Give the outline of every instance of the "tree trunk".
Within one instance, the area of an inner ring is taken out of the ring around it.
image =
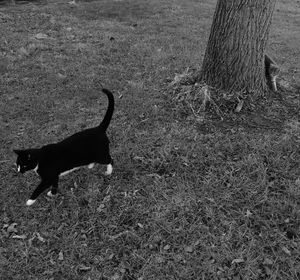
[[[200,79],[205,81],[208,85],[225,91],[248,92],[263,93],[267,88],[264,65],[264,58],[266,45],[268,38],[271,20],[275,5],[276,0],[218,0],[204,59]]]

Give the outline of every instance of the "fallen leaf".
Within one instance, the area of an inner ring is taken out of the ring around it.
[[[60,73],[56,74],[58,75],[58,78],[63,79],[65,79],[67,76]],[[75,188],[78,187],[76,182],[75,181],[74,186]]]
[[[287,255],[291,256],[291,252],[287,247],[283,246],[282,249]]]
[[[253,213],[249,210],[247,209],[246,213],[246,217],[249,217],[253,215]]]
[[[97,212],[102,212],[104,210],[105,206],[104,204],[100,204],[98,208],[97,207]]]
[[[64,260],[64,256],[62,251],[60,251],[58,256],[58,260],[63,261]]]
[[[271,259],[267,258],[265,258],[263,264],[266,265],[272,265],[273,263],[273,261]]]
[[[17,239],[26,239],[27,236],[24,234],[22,235],[14,235],[10,238]]]
[[[192,253],[194,251],[194,247],[192,246],[187,246],[183,249],[188,253]]]
[[[7,232],[10,233],[16,233],[19,231],[16,229],[17,223],[14,223],[10,224],[7,228]]]
[[[133,160],[141,161],[144,161],[145,158],[140,156],[135,156],[134,155]]]
[[[244,262],[244,259],[240,258],[239,258],[232,260],[231,264],[232,262],[232,264],[236,263],[240,263]]]
[[[57,230],[57,232],[63,231],[61,230],[67,225],[64,223],[62,223]]]
[[[174,260],[178,262],[183,261],[184,261],[184,259],[183,255],[179,254],[177,254],[173,256]]]
[[[37,231],[36,235],[38,239],[42,242],[45,242],[45,240]]]
[[[108,195],[106,196],[105,196],[102,202],[105,203],[110,201],[111,197],[112,196]]]
[[[201,241],[200,240],[199,238],[196,242],[195,240],[194,247],[199,245]]]
[[[74,1],[76,0],[71,0],[73,1],[68,2],[68,4],[77,6],[78,4]]]
[[[29,55],[28,51],[23,47],[22,47],[18,50],[19,52],[19,53],[26,56]]]
[[[268,267],[265,267],[265,272],[267,275],[271,275],[272,274],[272,270]]]
[[[34,37],[37,39],[44,39],[48,38],[48,35],[43,33],[37,33],[37,35],[36,33]]]
[[[120,273],[125,274],[126,273],[126,269],[124,268],[120,268]]]
[[[169,250],[170,249],[170,245],[166,244],[168,245],[166,245],[162,248],[165,250]]]
[[[28,240],[29,247],[33,246],[32,245],[33,240],[37,237],[34,235],[33,236],[33,237]]]
[[[50,19],[50,23],[55,24],[56,22],[56,21],[53,17]]]
[[[218,268],[218,272],[224,272],[225,271],[223,267],[219,266]]]
[[[117,280],[121,279],[121,275],[119,273],[115,273],[111,278],[111,280]]]
[[[239,101],[235,110],[235,112],[238,112],[236,113],[240,112],[243,106],[244,102],[243,100],[239,100]]]
[[[83,271],[87,271],[91,269],[92,268],[84,265],[79,265],[78,270]]]
[[[159,264],[164,262],[164,258],[162,256],[158,255],[157,257],[156,255],[156,262],[159,263]]]
[[[4,223],[8,224],[10,220],[6,213],[4,211],[3,216],[3,218],[2,219]]]
[[[172,85],[180,84],[184,79],[188,77],[188,75],[187,70],[185,73],[181,74],[175,73],[175,75],[174,79],[171,84]]]
[[[54,273],[54,271],[50,269],[49,270],[45,270],[43,273],[43,275],[53,275]]]

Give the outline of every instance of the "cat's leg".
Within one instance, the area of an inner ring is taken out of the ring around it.
[[[110,161],[104,161],[106,162],[100,161],[97,163],[101,164],[105,164],[106,166],[106,171],[104,172],[104,176],[105,175],[107,176],[112,174],[113,168],[113,162],[112,160]]]
[[[88,166],[89,169],[92,169],[95,165],[95,163],[90,163]]]
[[[29,206],[30,206],[35,203],[36,200],[39,195],[48,188],[52,185],[52,180],[46,179],[48,180],[42,179],[41,183],[39,185],[34,191],[31,196],[30,199],[27,200],[26,205]]]
[[[276,93],[277,89],[277,86],[276,81],[277,75],[275,75],[271,78],[272,86],[273,89]]]
[[[58,186],[59,177],[57,176],[54,180],[53,178],[52,186],[51,190],[47,192],[47,196],[52,197],[56,195],[57,194]]]
[[[107,176],[112,174],[113,168],[113,160],[109,154],[108,158],[109,158],[107,166],[107,168],[104,174],[107,175]]]
[[[109,151],[109,147],[107,145],[106,150],[104,156],[102,152],[98,154],[96,162],[100,164],[105,164],[107,167],[106,172],[105,170],[104,175],[111,175],[113,170],[113,160],[110,155]]]
[[[105,172],[105,175],[111,175],[113,170],[113,164],[111,163],[110,162],[107,166],[107,168]]]

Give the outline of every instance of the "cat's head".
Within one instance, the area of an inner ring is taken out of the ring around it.
[[[17,155],[16,165],[17,167],[17,171],[21,173],[25,173],[25,172],[33,169],[37,166],[38,162],[37,156],[35,151],[30,149],[26,150],[14,150],[14,151]]]
[[[271,64],[269,69],[271,77],[272,76],[278,76],[280,72],[280,68],[276,65],[275,64]]]

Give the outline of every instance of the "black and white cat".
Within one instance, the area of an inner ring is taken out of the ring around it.
[[[81,166],[88,165],[89,168],[93,168],[95,163],[103,164],[107,165],[106,175],[111,175],[113,168],[113,161],[109,152],[109,140],[106,134],[106,131],[110,123],[114,109],[114,98],[112,93],[106,89],[101,89],[108,96],[108,108],[103,120],[99,126],[81,131],[57,143],[44,146],[41,148],[28,149],[22,150],[13,150],[17,155],[17,159],[16,163],[18,172],[23,173],[30,170],[34,170],[41,178],[41,182],[31,195],[30,199],[27,200],[26,205],[30,206],[35,202],[37,198],[42,192],[51,187],[51,191],[47,192],[48,196],[53,196],[57,193],[59,177],[77,169]]]

